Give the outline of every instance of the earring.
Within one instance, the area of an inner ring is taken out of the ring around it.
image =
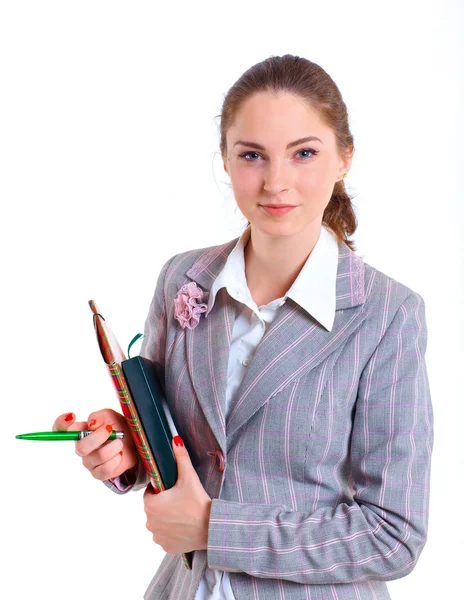
[[[343,176],[344,179],[347,175],[347,173],[344,173]]]

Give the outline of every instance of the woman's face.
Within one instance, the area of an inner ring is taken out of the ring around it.
[[[269,93],[256,93],[245,102],[237,113],[234,125],[226,132],[227,156],[223,157],[224,167],[230,178],[237,206],[253,227],[270,236],[286,236],[308,229],[315,232],[320,230],[323,213],[330,200],[335,184],[350,167],[352,158],[343,161],[337,153],[334,133],[320,121],[316,113],[298,97],[290,93],[281,94],[277,97]],[[262,208],[262,204],[284,204],[297,205],[294,209],[283,215],[270,215]],[[314,136],[320,139],[293,143],[309,136]]]

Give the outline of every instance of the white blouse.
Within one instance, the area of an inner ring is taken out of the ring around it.
[[[232,335],[228,367],[226,397],[226,417],[229,410],[231,400],[238,388],[253,357],[254,352],[270,324],[276,316],[278,308],[290,297],[309,313],[328,330],[332,329],[335,316],[336,296],[336,280],[338,264],[338,246],[337,239],[331,230],[322,225],[320,235],[316,244],[297,277],[285,296],[258,307],[252,298],[247,285],[245,273],[244,250],[250,236],[250,226],[244,231],[233,250],[230,254],[223,269],[214,282],[210,291],[206,319],[213,306],[216,294],[222,287],[226,287],[228,294],[242,305],[237,312]],[[228,572],[215,569],[211,569],[207,566],[194,600],[236,600],[231,587]]]

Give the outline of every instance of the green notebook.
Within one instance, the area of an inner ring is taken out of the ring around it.
[[[171,441],[177,434],[172,418],[163,393],[159,383],[154,362],[144,357],[137,356],[121,362],[122,369],[149,445],[152,453],[155,458],[162,481],[166,489],[173,487],[177,480],[177,467]]]

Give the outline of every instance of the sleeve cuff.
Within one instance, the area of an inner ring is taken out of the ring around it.
[[[139,456],[136,469],[129,470],[117,477],[102,481],[106,486],[117,494],[124,494],[130,491],[137,491],[143,488],[145,488],[149,481],[149,477]]]

